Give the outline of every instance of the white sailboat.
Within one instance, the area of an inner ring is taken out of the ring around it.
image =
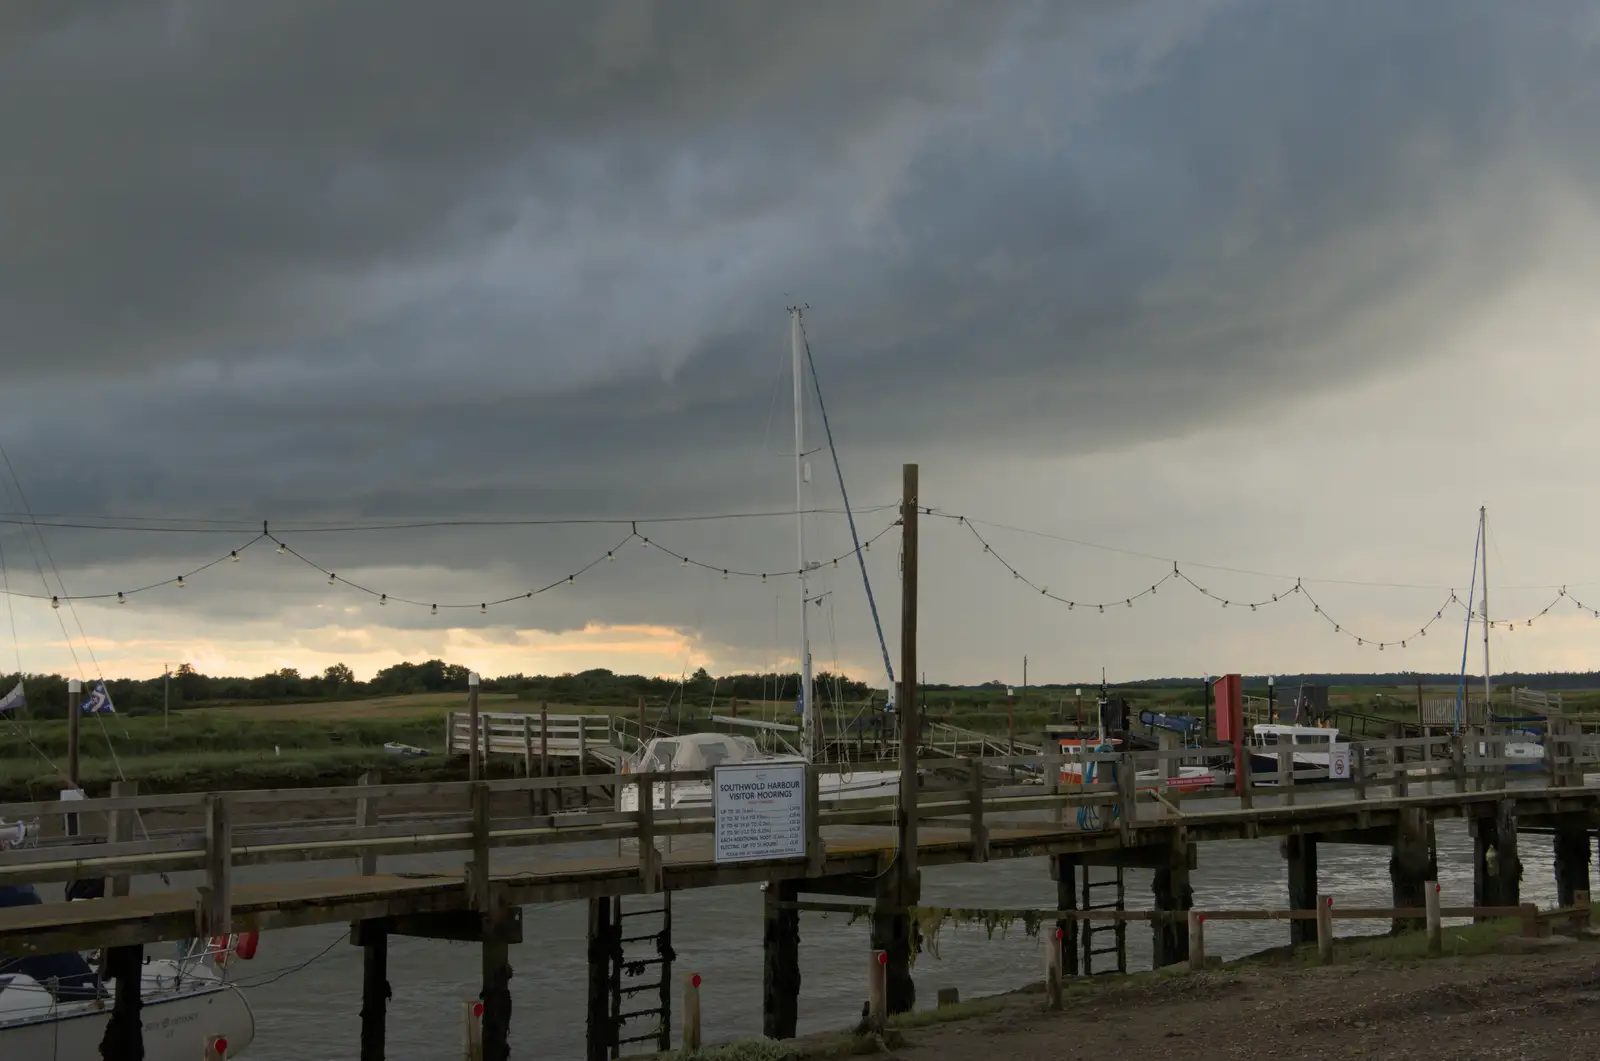
[[[253,939],[243,946],[232,938],[190,942],[171,957],[149,959],[141,969],[141,1013],[145,1061],[189,1061],[241,1057],[254,1038],[254,1016],[242,992],[226,978],[227,963],[253,951]],[[0,1057],[38,1061],[76,1061],[100,1056],[99,1046],[111,1017],[113,990],[102,981],[95,957],[69,953],[0,959]],[[0,886],[0,907],[30,906],[41,901],[30,886]],[[0,850],[25,844],[33,834],[25,823],[0,823]]]
[[[809,636],[809,608],[817,601],[809,593],[809,574],[822,566],[808,559],[805,529],[805,487],[811,476],[805,441],[805,362],[800,307],[790,307],[794,419],[797,546],[800,595],[800,749],[798,754],[763,750],[750,737],[713,733],[658,737],[648,741],[626,768],[632,772],[696,771],[713,769],[716,765],[755,762],[815,762],[822,751],[820,717],[815,707],[812,657]],[[899,792],[899,771],[852,771],[842,762],[836,769],[819,773],[819,797],[823,802],[893,795]],[[654,786],[653,803],[657,809],[711,806],[711,790],[708,782]],[[618,810],[638,810],[638,789],[622,785],[618,795]],[[764,723],[755,723],[767,731],[793,732],[793,727]],[[720,719],[730,724],[753,725],[745,720]],[[889,695],[893,697],[893,681],[889,681]]]

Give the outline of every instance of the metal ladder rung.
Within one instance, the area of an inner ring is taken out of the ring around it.
[[[650,908],[652,909],[637,910],[629,911],[625,910],[621,912],[620,917],[625,919],[631,917],[635,917],[653,914],[660,915],[664,915],[668,912],[666,908]]]
[[[621,938],[619,942],[624,944],[647,941],[658,940],[661,934],[659,933],[650,933],[650,934]]]
[[[659,1015],[664,1012],[664,1008],[656,1008],[629,1012],[619,1015],[619,1021],[625,1021],[645,1016]]]

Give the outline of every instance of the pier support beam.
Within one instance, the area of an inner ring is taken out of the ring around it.
[[[112,947],[108,951],[101,979],[114,979],[116,983],[115,998],[111,1017],[106,1027],[100,1046],[100,1057],[105,1061],[143,1061],[145,1054],[142,1033],[140,982],[143,963],[143,947],[139,945]]]
[[[1186,912],[1193,907],[1193,889],[1190,882],[1190,846],[1185,839],[1179,839],[1169,846],[1166,864],[1155,868],[1152,884],[1154,911]],[[1154,967],[1158,969],[1187,961],[1189,957],[1189,940],[1187,916],[1171,920],[1152,920],[1152,950]]]
[[[609,1061],[615,1035],[615,1024],[611,1012],[611,975],[614,964],[621,957],[620,924],[613,916],[615,904],[611,897],[589,899],[586,1046],[586,1061]]]
[[[891,1015],[908,1012],[914,1008],[916,994],[911,972],[911,958],[918,941],[914,937],[914,926],[908,909],[920,902],[920,877],[914,877],[909,881],[901,881],[896,874],[890,873],[881,881],[871,918],[871,948],[887,953],[886,984],[887,1012]]]
[[[1558,824],[1554,839],[1554,868],[1557,890],[1557,906],[1566,907],[1573,906],[1577,892],[1590,892],[1591,839],[1589,829],[1580,821],[1572,824],[1564,823]]]
[[[1420,808],[1407,808],[1400,811],[1389,866],[1392,888],[1392,899],[1394,907],[1422,909],[1426,902],[1427,883],[1438,879],[1434,827]],[[1425,918],[1395,918],[1391,925],[1391,936],[1410,930],[1422,930],[1426,924]]]
[[[1051,875],[1057,886],[1056,909],[1062,911],[1077,910],[1077,859],[1071,855],[1058,855],[1051,858]],[[1078,955],[1080,922],[1073,918],[1056,922],[1056,926],[1062,933],[1061,946],[1063,950],[1061,967],[1065,976],[1079,976],[1079,964]]]
[[[799,911],[790,905],[799,899],[799,881],[770,881],[764,894],[763,1035],[771,1039],[791,1039],[796,1036],[798,998],[801,982],[799,962]]]
[[[1474,906],[1516,906],[1520,904],[1520,883],[1522,868],[1518,854],[1516,822],[1509,803],[1496,804],[1492,813],[1473,819],[1471,825],[1474,841]]]
[[[1317,838],[1313,835],[1294,835],[1284,838],[1282,850],[1288,865],[1288,887],[1290,908],[1294,910],[1315,910],[1318,901]],[[1315,920],[1297,919],[1290,922],[1290,945],[1299,945],[1315,942],[1317,937]]]
[[[360,1061],[385,1061],[386,1005],[392,994],[387,978],[388,922],[384,919],[373,919],[359,924],[357,933],[363,950],[363,991],[362,996]]]
[[[492,914],[484,917],[482,952],[482,990],[480,996],[484,1005],[482,1020],[483,1061],[510,1061],[509,1034],[512,1006],[509,984],[513,974],[509,959],[509,944],[514,935],[504,923],[505,916]]]

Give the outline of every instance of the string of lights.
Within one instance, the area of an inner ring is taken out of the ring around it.
[[[1314,598],[1299,579],[1288,589],[1259,600],[1238,600],[1220,595],[1210,590],[1185,573],[1176,561],[1170,561],[1173,569],[1147,588],[1114,601],[1089,603],[1079,602],[1051,592],[1044,586],[1024,574],[993,547],[967,518],[958,515],[955,519],[983,546],[984,553],[994,559],[1017,580],[1052,600],[1067,604],[1069,610],[1088,608],[1103,614],[1106,607],[1132,607],[1133,601],[1148,595],[1155,595],[1160,585],[1173,580],[1179,580],[1204,596],[1220,603],[1223,608],[1247,608],[1252,612],[1297,596],[1302,597],[1311,604],[1315,614],[1325,620],[1335,632],[1351,638],[1361,647],[1376,647],[1380,652],[1389,647],[1407,647],[1410,641],[1426,635],[1429,628],[1443,619],[1445,609],[1460,602],[1453,589],[1434,616],[1420,626],[1417,631],[1402,638],[1374,639],[1346,629],[1343,623],[1333,618]]]
[[[615,561],[631,542],[679,561],[679,565],[719,573],[726,579],[736,577],[762,581],[798,576],[798,569],[762,571],[741,569],[694,559],[640,532],[638,521],[630,521],[628,534],[614,546],[568,574],[549,583],[508,595],[471,601],[435,601],[388,593],[340,574],[293,547],[265,523],[260,533],[243,545],[173,577],[125,590],[68,595],[56,594],[47,596],[53,608],[76,601],[114,600],[121,605],[134,596],[166,587],[186,589],[195,576],[222,564],[240,562],[245,551],[262,542],[273,544],[277,555],[290,557],[323,576],[330,585],[342,585],[376,599],[380,606],[394,604],[427,609],[431,613],[473,609],[486,614],[490,609],[535,597],[570,584],[602,564]],[[861,552],[870,551],[872,544],[891,533],[900,523],[898,519],[863,541]],[[824,562],[813,562],[813,567],[834,566],[857,555],[854,548]],[[0,592],[10,596],[45,600],[46,595],[7,588]]]

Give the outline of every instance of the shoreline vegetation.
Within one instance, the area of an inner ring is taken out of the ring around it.
[[[467,668],[434,660],[386,668],[368,682],[357,682],[343,664],[309,678],[287,669],[255,678],[214,678],[181,667],[165,690],[169,709],[162,710],[163,680],[107,681],[118,713],[83,717],[80,736],[81,778],[90,795],[102,794],[121,775],[152,793],[352,783],[366,770],[381,769],[388,780],[464,780],[465,764],[443,759],[445,717],[466,707]],[[599,668],[578,674],[484,678],[479,707],[489,712],[614,713],[636,718],[642,701],[648,719],[688,729],[705,727],[712,713],[792,722],[795,675],[755,674],[714,677],[701,670],[680,680],[624,675]],[[996,681],[968,687],[924,685],[924,710],[927,720],[1000,735],[1014,723],[1018,739],[1037,743],[1048,723],[1093,718],[1098,686],[1012,686]],[[50,799],[64,784],[67,736],[65,680],[58,675],[28,675],[26,709],[0,716],[0,801]],[[1369,735],[1388,722],[1415,722],[1418,695],[1453,696],[1455,684],[1418,684],[1408,675],[1309,675],[1331,683],[1327,702],[1333,711],[1354,714]],[[1113,694],[1128,701],[1131,722],[1147,709],[1171,715],[1201,715],[1205,689],[1200,679],[1130,682],[1113,687]],[[884,705],[879,692],[822,674],[816,687],[827,725],[868,723]],[[1600,675],[1504,675],[1498,680],[1561,689],[1568,714],[1600,713]],[[401,757],[382,750],[388,741],[428,749],[428,757]],[[509,756],[490,761],[492,776],[510,776],[519,766]],[[1265,678],[1248,678],[1247,692],[1265,694]],[[1286,696],[1301,679],[1284,676],[1276,686]],[[0,675],[0,687],[18,679]]]

